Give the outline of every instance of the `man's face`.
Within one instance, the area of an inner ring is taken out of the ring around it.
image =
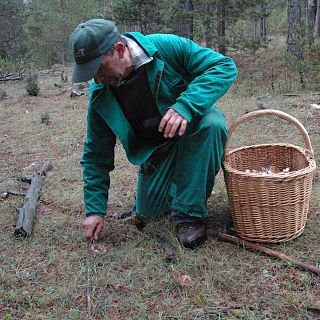
[[[96,83],[100,83],[108,85],[112,87],[116,87],[120,83],[123,78],[124,70],[124,65],[120,54],[119,56],[119,52],[115,49],[113,54],[107,54],[103,56],[102,61],[98,70],[95,76],[94,75],[94,79]]]

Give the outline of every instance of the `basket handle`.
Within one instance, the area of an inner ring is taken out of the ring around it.
[[[244,115],[239,118],[234,122],[233,122],[228,130],[229,134],[229,137],[225,147],[225,153],[224,158],[230,154],[230,148],[231,138],[235,129],[241,124],[249,119],[260,117],[267,115],[273,115],[288,121],[296,127],[300,132],[304,140],[305,148],[305,152],[308,157],[312,159],[314,156],[309,136],[306,130],[302,124],[295,118],[288,114],[284,112],[272,109],[264,109],[266,110],[261,110],[250,112]]]

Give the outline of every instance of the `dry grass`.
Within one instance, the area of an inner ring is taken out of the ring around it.
[[[175,238],[172,225],[166,218],[150,223],[143,233],[115,217],[131,208],[134,197],[137,170],[128,163],[121,147],[117,146],[116,168],[112,174],[112,187],[110,193],[110,214],[96,251],[84,240],[81,225],[83,215],[81,169],[79,163],[85,132],[86,97],[71,99],[68,93],[60,94],[61,90],[53,85],[59,78],[42,78],[40,97],[29,97],[25,95],[25,83],[10,83],[3,85],[9,97],[0,102],[0,191],[12,190],[24,191],[27,186],[15,179],[23,169],[35,161],[51,160],[53,165],[52,175],[46,178],[37,212],[37,216],[32,237],[26,240],[14,239],[13,232],[17,216],[16,207],[22,206],[23,198],[14,196],[0,200],[1,255],[0,260],[0,319],[7,319],[185,319],[315,319],[319,316],[320,286],[319,277],[280,261],[216,240],[216,234],[230,225],[231,221],[222,174],[217,177],[215,192],[209,200],[210,215],[209,228],[210,237],[206,244],[197,250],[191,251],[180,247]],[[260,54],[260,60],[238,61],[241,71],[240,79],[227,96],[222,99],[219,105],[225,113],[229,123],[247,111],[257,110],[260,104],[287,112],[299,119],[309,131],[317,163],[320,159],[320,112],[309,108],[310,103],[319,103],[319,97],[305,92],[295,97],[284,97],[279,90],[275,92],[270,91],[270,78],[266,77],[258,81],[250,82],[245,74],[250,68],[264,70],[268,69],[260,61],[278,66],[268,53]],[[275,249],[315,265],[320,265],[320,189],[318,176],[315,181],[307,226],[302,236],[295,240],[281,245],[273,245]],[[298,132],[289,125],[275,119],[263,119],[239,128],[234,134],[233,146],[273,141],[289,142],[299,145],[304,144]],[[180,275],[188,275],[193,280],[190,286],[181,286],[177,280]],[[49,115],[49,124],[40,123],[42,115]],[[256,98],[267,94],[272,97],[262,100]]]

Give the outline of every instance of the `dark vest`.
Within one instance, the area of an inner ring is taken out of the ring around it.
[[[163,133],[158,132],[158,127],[162,118],[162,117],[155,105],[150,87],[148,81],[146,73],[145,66],[141,66],[140,68],[132,73],[127,81],[118,87],[111,88],[113,91],[119,103],[121,108],[132,127],[138,139],[147,144],[151,145],[163,143],[166,139],[163,137]]]

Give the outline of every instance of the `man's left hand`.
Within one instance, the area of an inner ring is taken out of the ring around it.
[[[177,131],[179,136],[183,135],[186,129],[188,122],[185,118],[182,117],[179,113],[172,109],[168,109],[168,110],[162,119],[160,123],[158,128],[160,132],[163,132],[163,136],[166,138],[172,138],[176,135]]]

